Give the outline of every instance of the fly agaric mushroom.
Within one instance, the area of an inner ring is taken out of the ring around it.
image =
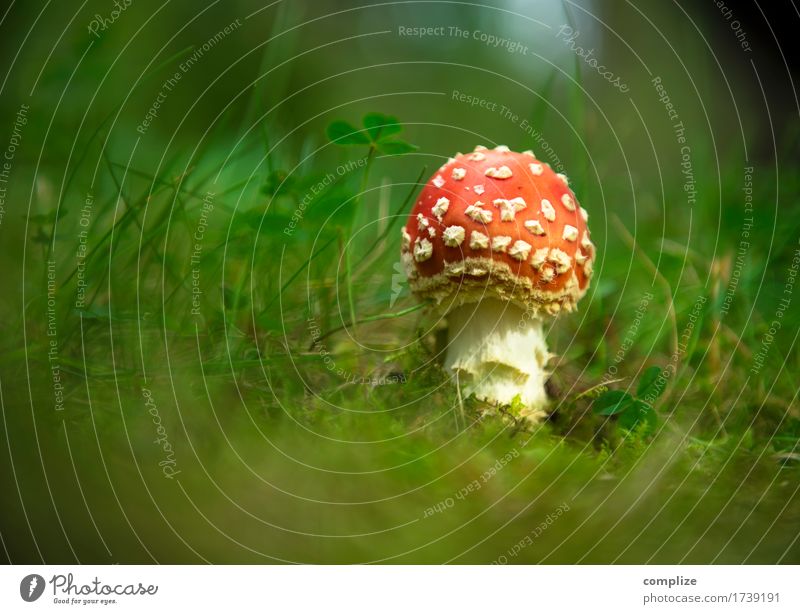
[[[453,157],[426,183],[402,233],[402,258],[412,291],[421,298],[432,300],[437,311],[447,314],[449,336],[445,366],[458,380],[463,391],[487,402],[508,405],[518,396],[524,407],[523,415],[533,420],[544,418],[547,399],[544,385],[548,375],[545,367],[550,358],[543,330],[544,319],[564,311],[572,311],[589,286],[595,254],[587,226],[588,216],[568,187],[567,178],[536,159],[532,152],[516,153],[501,145],[492,150],[479,146],[470,154]]]

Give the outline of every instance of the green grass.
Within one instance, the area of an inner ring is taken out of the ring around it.
[[[303,227],[287,243],[281,233],[303,191],[321,180],[315,169],[246,187],[251,200],[268,204],[240,211],[225,186],[209,182],[217,169],[201,162],[185,180],[128,172],[122,203],[104,202],[92,235],[94,250],[85,275],[94,281],[91,306],[82,312],[66,308],[58,314],[59,352],[68,388],[63,415],[37,408],[34,434],[26,389],[3,378],[4,406],[21,408],[5,415],[16,467],[24,468],[26,501],[42,455],[55,506],[40,501],[27,510],[46,560],[159,561],[490,562],[503,556],[516,562],[761,562],[797,560],[798,545],[789,538],[797,521],[797,393],[793,380],[793,338],[776,339],[761,377],[748,376],[749,359],[768,323],[762,317],[737,334],[747,309],[720,319],[718,298],[698,281],[712,275],[713,263],[699,253],[691,265],[696,282],[676,289],[667,281],[683,263],[663,254],[659,285],[646,266],[634,271],[622,297],[613,245],[608,243],[595,292],[577,315],[560,318],[549,335],[557,357],[552,383],[555,414],[548,423],[533,428],[466,398],[463,419],[457,393],[438,364],[433,332],[423,309],[404,291],[390,312],[390,273],[398,251],[396,232],[381,230],[366,202],[378,199],[373,186],[356,198],[365,177],[356,175],[328,186],[308,207]],[[697,296],[709,297],[664,394],[655,404],[656,422],[636,425],[599,413],[605,379],[613,390],[634,394],[647,366],[666,367]],[[201,272],[203,282],[202,317],[190,316],[191,272],[175,254],[188,251],[205,192],[216,191],[217,223],[204,233]],[[174,451],[176,478],[166,480],[159,463],[167,459],[140,389],[150,389]],[[655,296],[623,361],[614,363],[643,291]],[[508,551],[562,504],[570,508],[530,546],[511,556]],[[26,352],[33,373],[44,374],[47,336],[31,335]],[[14,524],[9,535],[14,554],[36,560],[24,524]],[[735,304],[749,306],[757,279],[742,279]],[[514,457],[484,483],[481,476],[509,452]],[[26,314],[29,322],[45,316],[39,299]],[[341,236],[353,237],[355,227],[354,256],[347,258]],[[68,261],[58,275],[69,282],[78,274]],[[104,172],[117,185],[116,163],[107,164]],[[56,508],[70,543],[52,522]],[[46,405],[46,384],[31,395]],[[291,168],[292,161],[272,159],[273,168]],[[92,519],[114,554],[106,553]],[[481,487],[463,495],[476,479]]]
[[[592,288],[576,314],[560,316],[551,328],[553,416],[536,427],[516,420],[514,407],[498,410],[461,397],[440,366],[438,329],[398,275],[399,232],[420,185],[448,153],[488,140],[485,131],[433,130],[423,113],[390,99],[337,110],[302,128],[260,112],[273,92],[259,88],[219,117],[195,142],[134,146],[98,116],[97,132],[78,139],[82,154],[67,169],[64,148],[43,166],[31,214],[7,218],[2,230],[9,291],[0,308],[5,329],[0,366],[3,456],[1,534],[6,558],[15,562],[367,562],[800,563],[800,415],[797,398],[799,298],[792,301],[757,373],[751,372],[778,307],[797,246],[797,172],[780,170],[761,160],[753,200],[760,205],[744,267],[736,273],[736,248],[742,236],[740,155],[695,136],[693,165],[703,185],[688,228],[680,172],[665,172],[663,181],[631,181],[617,154],[598,146],[597,114],[580,92],[586,85],[578,66],[572,78],[553,70],[535,83],[541,98],[527,97],[532,124],[546,127],[558,122],[553,108],[568,108],[573,126],[584,127],[584,145],[566,135],[557,147],[586,209],[600,255]],[[89,284],[85,309],[75,309],[80,211],[89,190],[94,196],[84,277]],[[65,388],[64,411],[54,411],[49,343],[54,337]],[[47,258],[56,259],[56,336],[47,336]],[[324,128],[344,116],[353,124],[374,108],[387,113],[367,115],[365,136]],[[207,193],[213,203],[196,266],[190,260]],[[538,147],[513,128],[495,138],[518,150]],[[18,202],[28,202],[22,175],[34,174],[29,164],[19,168]],[[725,314],[723,297],[736,274],[736,297]],[[674,156],[669,135],[655,147],[661,157]],[[193,268],[202,293],[193,316]],[[645,296],[649,298],[639,325],[632,327]],[[670,375],[663,386],[652,382],[665,369]],[[59,185],[65,170],[69,181],[59,201]],[[238,126],[240,112],[254,123]]]

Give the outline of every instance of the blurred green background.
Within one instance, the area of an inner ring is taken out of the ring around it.
[[[12,3],[0,21],[3,75],[0,93],[0,266],[3,288],[0,304],[1,557],[13,563],[219,562],[694,563],[800,563],[798,355],[798,110],[791,62],[797,17],[714,3],[606,2],[257,2],[163,3],[118,0],[68,4]],[[563,168],[589,217],[598,257],[593,285],[576,314],[561,316],[551,327],[553,417],[534,428],[467,398],[462,405],[439,363],[436,322],[410,296],[399,265],[399,229],[421,183],[451,155],[479,144],[534,150],[540,159]],[[336,119],[359,125],[367,113],[380,113],[402,125],[401,146],[333,144],[325,132]],[[609,389],[647,403],[648,421],[597,413]],[[654,394],[650,379],[660,373],[665,384]]]

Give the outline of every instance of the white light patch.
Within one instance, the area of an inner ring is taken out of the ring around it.
[[[593,273],[593,262],[591,259],[587,259],[583,266],[584,272],[584,273],[587,277],[591,277]]]
[[[505,153],[510,152],[510,150],[507,146],[503,145],[497,145],[499,146],[495,147],[495,151]]]
[[[538,176],[542,175],[544,168],[543,164],[537,163],[531,163],[530,162],[529,167],[530,170],[533,175]]]
[[[474,192],[478,195],[482,195],[483,194],[485,190],[483,185],[479,184],[473,187]]]
[[[579,265],[583,265],[587,259],[587,256],[579,249],[578,248],[574,257],[577,264]]]
[[[492,250],[496,252],[506,252],[513,238],[509,236],[496,236],[492,238]]]
[[[440,223],[442,220],[444,215],[448,210],[450,202],[447,198],[441,196],[437,201],[432,209],[432,213],[437,219]]]
[[[566,193],[562,195],[561,200],[562,204],[570,211],[575,211],[576,208],[574,200],[570,194]]]
[[[569,181],[567,176],[565,174],[561,173],[556,173],[556,176],[567,186],[569,185]]]
[[[485,154],[479,151],[475,151],[467,158],[471,161],[479,162],[485,160],[486,158]]]
[[[491,178],[498,179],[506,179],[512,177],[513,173],[508,166],[503,165],[498,168],[490,167],[485,171],[485,175]]]
[[[473,249],[486,249],[489,245],[489,240],[488,236],[478,231],[472,231],[470,237],[470,241],[469,246]]]
[[[438,188],[442,188],[445,184],[445,180],[441,175],[437,175],[432,181],[433,184]]]
[[[460,226],[450,226],[444,229],[443,236],[444,244],[449,247],[459,247],[464,240],[465,236],[465,229]]]
[[[430,238],[434,238],[436,235],[436,229],[432,227],[429,226],[427,230]]]
[[[428,260],[432,256],[433,250],[433,244],[428,239],[422,238],[418,238],[415,243],[414,248],[414,257],[417,262],[422,262]]]
[[[511,247],[508,252],[511,257],[517,260],[522,261],[526,260],[528,257],[533,246],[522,240],[517,240]]]
[[[541,270],[541,277],[542,281],[547,282],[551,281],[555,276],[555,272],[552,267],[547,266]]]
[[[554,222],[556,218],[556,213],[554,208],[550,201],[546,199],[542,199],[541,204],[541,211],[545,218],[550,222]]]
[[[535,235],[539,236],[543,236],[546,234],[544,229],[541,224],[538,220],[529,220],[524,222],[524,226],[531,232]]]
[[[564,227],[562,235],[562,238],[567,241],[574,242],[578,239],[578,229],[575,227],[567,224]]]
[[[587,211],[587,210],[582,207],[580,209],[580,214],[583,220],[588,223],[589,215]]]
[[[454,180],[459,181],[463,180],[466,175],[466,169],[458,167],[452,170],[451,176]]]
[[[522,152],[524,156],[525,155],[535,158],[535,155],[533,151],[529,149]]]
[[[493,218],[492,211],[480,208],[483,203],[478,201],[473,205],[468,206],[465,212],[466,215],[475,221],[485,224],[490,223]]]
[[[475,152],[480,152],[485,151],[488,149],[484,146],[480,145],[476,145],[476,146],[474,149]]]

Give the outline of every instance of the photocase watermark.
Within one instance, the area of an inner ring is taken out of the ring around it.
[[[733,9],[727,6],[726,2],[723,0],[713,0],[715,4],[720,11],[722,16],[729,22],[729,26],[742,49],[747,52],[751,52],[752,49],[748,40],[746,31],[742,28],[742,24],[738,19],[734,19]]]
[[[201,286],[201,269],[200,265],[202,260],[203,245],[203,241],[209,222],[209,217],[214,208],[214,202],[215,192],[208,191],[204,196],[197,225],[195,231],[192,236],[193,243],[190,257],[191,277],[191,304],[190,313],[195,316],[201,316],[201,299],[203,292]]]
[[[241,19],[237,19],[227,25],[206,41],[181,63],[173,74],[162,83],[160,90],[146,113],[144,118],[136,129],[141,135],[145,134],[154,120],[158,117],[160,109],[170,93],[175,89],[181,80],[202,58],[205,54],[242,25]]]
[[[614,87],[618,89],[620,93],[626,93],[631,89],[621,78],[599,62],[595,55],[595,50],[592,48],[586,49],[578,45],[577,41],[580,36],[580,31],[574,29],[566,24],[562,24],[557,32],[556,37],[561,38],[568,47],[591,68],[597,72],[605,80]]]
[[[508,106],[486,98],[455,89],[451,93],[451,99],[460,103],[494,112],[515,125],[535,142],[539,158],[548,160],[549,165],[557,172],[565,172],[563,163],[554,149],[539,130],[532,125],[527,118],[521,116]]]
[[[501,49],[510,54],[526,56],[537,56],[536,52],[520,41],[508,38],[477,29],[473,30],[451,25],[413,26],[400,25],[397,30],[398,37],[417,39],[436,38],[455,38],[461,40],[472,40],[494,49]],[[609,69],[596,56],[596,51],[592,48],[587,49],[577,44],[581,32],[566,24],[562,24],[556,32],[556,38],[562,40],[568,49],[582,59],[585,64],[621,93],[626,93],[630,91],[629,85],[623,81],[621,77]]]
[[[56,261],[48,259],[47,263],[46,324],[46,334],[48,338],[47,355],[51,376],[55,411],[64,411],[64,399],[65,391],[59,357],[56,305]]]
[[[439,37],[446,38],[471,39],[493,48],[503,50],[511,54],[529,55],[529,48],[521,42],[492,34],[481,30],[471,30],[452,25],[448,26],[442,25],[420,27],[416,26],[406,26],[402,25],[398,27],[398,36],[408,38],[435,38]]]
[[[88,286],[86,279],[86,260],[88,256],[88,228],[91,224],[92,215],[94,208],[94,197],[92,193],[88,192],[85,198],[83,206],[80,211],[79,224],[81,228],[78,234],[78,244],[75,255],[76,261],[76,294],[74,304],[75,308],[81,310],[86,307],[86,293]]]
[[[496,460],[494,464],[477,478],[473,480],[450,496],[425,509],[422,518],[428,518],[445,511],[455,506],[456,501],[462,501],[481,489],[505,467],[513,460],[519,457],[519,450],[515,448]]]
[[[157,437],[153,443],[159,446],[164,454],[164,458],[158,463],[165,478],[172,479],[181,472],[177,467],[174,448],[169,440],[166,428],[163,426],[161,416],[151,390],[143,386],[141,390],[145,406],[156,428]]]
[[[44,593],[47,584],[51,584],[52,592],[52,603],[62,605],[113,605],[119,603],[121,598],[154,596],[158,592],[159,586],[154,584],[132,583],[106,583],[96,576],[92,580],[82,584],[76,581],[75,576],[71,573],[53,575],[48,582],[40,574],[31,574],[24,577],[20,583],[20,597],[27,602],[37,601]]]
[[[15,116],[15,120],[12,129],[11,135],[4,151],[0,165],[0,226],[2,226],[6,211],[7,188],[9,184],[14,159],[22,140],[23,130],[28,121],[29,104],[21,104]]]
[[[546,531],[565,513],[571,509],[567,502],[563,502],[553,511],[547,514],[544,520],[535,527],[527,534],[509,549],[505,554],[501,555],[491,563],[495,565],[504,565],[508,563],[510,559],[517,557],[524,549],[530,546]]]
[[[682,120],[664,85],[660,76],[652,77],[651,83],[655,89],[659,99],[667,112],[668,119],[670,120],[676,141],[680,147],[680,166],[684,181],[683,189],[686,194],[687,203],[690,207],[696,204],[697,195],[696,184],[693,168],[692,150],[688,143],[686,135],[686,129]]]
[[[287,226],[283,229],[283,233],[288,236],[292,236],[298,226],[301,222],[307,209],[314,199],[339,180],[354,171],[365,167],[367,163],[367,157],[348,161],[343,164],[337,166],[334,172],[327,172],[324,177],[312,185],[308,191],[299,202],[292,214]]]
[[[753,211],[753,197],[752,186],[754,167],[744,167],[744,174],[743,190],[744,198],[744,216],[735,258],[728,286],[720,310],[721,317],[727,315],[732,304],[741,276],[750,246],[750,232],[754,224]]]
[[[391,286],[391,290],[389,303],[389,307],[392,308],[408,286],[407,276],[404,268],[402,262],[399,260],[393,264],[393,272],[390,280]]]
[[[621,344],[614,357],[613,364],[609,366],[607,370],[601,379],[601,383],[606,383],[616,378],[618,371],[618,365],[623,362],[627,354],[632,347],[636,339],[643,320],[654,297],[652,293],[648,291],[643,294],[635,311],[633,319],[627,328]]]
[[[800,246],[794,250],[792,259],[787,269],[783,290],[768,330],[762,337],[758,352],[754,356],[754,363],[750,370],[751,374],[758,375],[763,367],[767,356],[772,345],[776,337],[783,326],[782,321],[785,314],[791,304],[799,269],[800,271]],[[800,245],[800,239],[798,239],[798,245]]]
[[[678,339],[677,346],[670,357],[670,359],[649,388],[648,392],[642,400],[651,405],[653,405],[666,387],[668,380],[676,374],[678,365],[681,359],[686,353],[698,320],[702,314],[705,305],[707,301],[707,297],[703,295],[698,295],[688,316],[686,325]]]
[[[322,331],[314,315],[307,317],[307,325],[312,341],[312,348],[322,359],[327,370],[341,378],[345,384],[355,384],[375,386],[379,386],[403,383],[407,381],[404,373],[400,372],[394,372],[384,375],[379,376],[365,375],[359,375],[337,365],[338,364],[321,339],[322,335]]]
[[[45,587],[45,580],[41,575],[35,574],[30,574],[22,579],[20,583],[20,595],[23,600],[27,602],[33,602],[40,598],[44,591]]]
[[[116,22],[120,17],[132,4],[132,0],[114,0],[113,5],[115,8],[110,11],[107,15],[103,16],[99,14],[95,14],[87,27],[88,32],[98,38],[100,38],[100,32],[104,32]]]

